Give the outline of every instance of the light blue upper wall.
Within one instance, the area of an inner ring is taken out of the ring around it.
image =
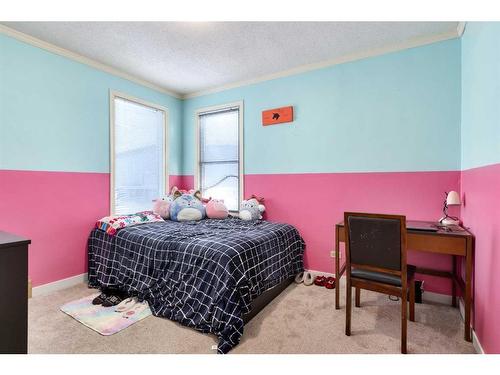
[[[182,101],[178,99],[63,57],[32,46],[0,34],[0,169],[89,172],[109,172],[109,90],[116,90],[167,107],[169,112],[169,174],[179,174],[181,165],[181,146],[182,142],[181,123]]]
[[[460,98],[461,94],[460,63],[460,41],[456,39],[286,77],[185,100],[183,111],[184,142],[183,153],[183,174],[193,174],[195,159],[194,110],[202,107],[244,100],[244,133],[245,173],[253,174],[262,173],[349,172],[460,170]],[[295,120],[291,125],[287,124],[263,127],[261,123],[261,110],[294,105]]]
[[[194,164],[194,112],[197,108],[241,100],[245,101],[245,173],[291,173],[314,172],[454,170],[460,167],[460,41],[452,40],[264,82],[183,101],[0,34],[0,169],[99,172],[109,172],[109,89],[117,90],[169,108],[169,165],[171,174],[193,174]],[[294,105],[295,120],[292,124],[262,127],[260,111],[286,105]]]
[[[462,170],[493,164],[500,163],[500,22],[471,22],[466,24],[466,29],[462,39],[462,159]]]

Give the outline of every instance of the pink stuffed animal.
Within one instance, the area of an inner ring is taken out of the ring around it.
[[[229,213],[227,208],[224,204],[223,200],[212,199],[205,205],[206,213],[207,217],[213,219],[223,219],[227,218]]]
[[[175,198],[174,196],[177,191],[181,192],[180,191],[176,186],[173,186],[170,195],[166,195],[160,199],[158,199],[154,200],[153,208],[153,212],[159,215],[164,219],[169,219],[170,217],[170,208],[171,204]]]
[[[153,206],[153,211],[154,213],[159,215],[164,219],[169,219],[170,217],[170,206],[173,200],[174,199],[170,196],[164,196],[163,198],[155,200]]]

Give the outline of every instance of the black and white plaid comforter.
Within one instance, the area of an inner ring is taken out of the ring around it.
[[[213,333],[219,337],[218,353],[226,353],[238,343],[243,332],[243,315],[249,311],[252,300],[268,289],[303,270],[304,241],[292,225],[260,221],[247,221],[231,218],[225,220],[206,220],[182,223],[169,221],[139,225],[122,229],[113,237],[98,229],[91,232],[88,244],[89,270],[89,286],[94,287],[117,287],[148,302],[154,315],[168,318],[206,333]]]

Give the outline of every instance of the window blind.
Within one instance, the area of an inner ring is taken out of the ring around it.
[[[165,130],[165,115],[163,111],[115,96],[114,101],[114,110],[115,114],[114,127],[114,214],[127,214],[152,209],[152,200],[162,196],[165,189],[165,152],[164,148]]]
[[[219,199],[223,199],[230,212],[239,210],[239,184],[240,184],[239,173],[239,107],[235,108],[228,108],[219,111],[202,113],[199,115],[200,131],[200,163],[199,167],[200,181],[200,186],[203,196]]]

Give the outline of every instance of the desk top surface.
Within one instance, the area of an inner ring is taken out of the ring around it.
[[[14,234],[2,231],[0,231],[0,249],[9,247],[22,245],[25,244],[30,244],[31,240],[28,239],[23,237],[18,236]]]
[[[454,225],[450,226],[446,226],[442,225],[437,222],[429,221],[407,220],[406,223],[406,227],[408,232],[420,234],[429,234],[457,236],[472,236],[472,233],[471,233],[463,227]],[[336,224],[339,228],[344,226],[344,222],[343,220]]]

